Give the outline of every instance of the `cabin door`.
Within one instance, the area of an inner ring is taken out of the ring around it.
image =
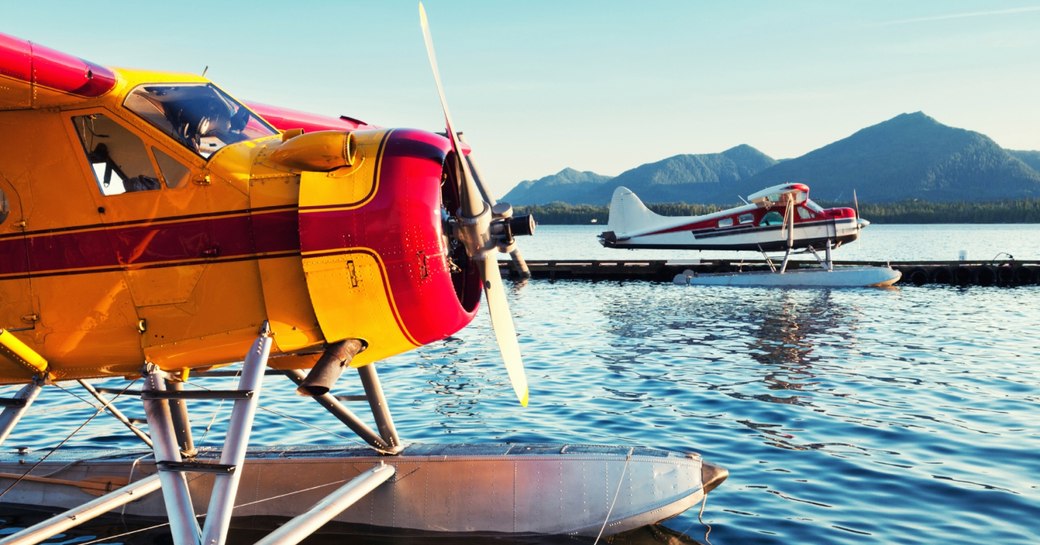
[[[17,192],[0,172],[0,329],[15,331],[32,329],[35,325],[37,317],[30,279],[30,265],[28,257],[28,242],[25,236],[25,220],[21,201]]]

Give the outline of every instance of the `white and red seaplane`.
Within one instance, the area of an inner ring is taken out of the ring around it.
[[[781,286],[792,287],[849,287],[888,286],[899,280],[900,273],[888,267],[857,266],[853,267],[834,267],[831,255],[833,249],[857,239],[869,222],[860,218],[857,210],[848,207],[824,208],[809,199],[809,186],[801,183],[788,183],[770,187],[749,195],[744,205],[698,216],[673,217],[660,215],[652,211],[628,188],[618,186],[613,195],[609,211],[608,230],[599,235],[600,243],[609,248],[756,251],[764,254],[770,271],[698,274],[689,270],[675,277],[675,283],[699,285]],[[789,258],[796,249],[814,254],[821,267],[805,269],[788,269]],[[776,266],[766,252],[784,251],[782,265]],[[826,252],[824,257],[819,257],[818,250]]]
[[[331,522],[405,532],[607,535],[660,521],[694,506],[728,474],[694,453],[640,447],[551,444],[415,445],[398,437],[376,369],[384,358],[445,339],[474,320],[482,295],[516,396],[526,405],[529,390],[495,255],[515,251],[513,235],[531,234],[534,222],[489,198],[449,117],[422,6],[421,25],[445,116],[445,133],[373,127],[347,118],[324,117],[243,103],[201,76],[104,67],[15,37],[0,34],[0,409],[0,441],[48,431],[19,426],[44,388],[81,385],[97,414],[110,412],[140,440],[140,448],[101,449],[65,448],[59,436],[50,448],[0,451],[0,510],[29,507],[57,515],[0,537],[2,545],[33,545],[107,512],[162,520],[176,545],[224,544],[233,521],[275,516],[279,527],[258,543],[285,545],[299,542]],[[286,376],[367,444],[359,446],[248,445],[266,375]],[[227,432],[222,447],[196,447],[188,405],[221,406]],[[365,400],[372,411],[371,426],[344,406],[333,392],[344,369],[356,369]],[[145,419],[130,419],[116,406],[133,400]]]

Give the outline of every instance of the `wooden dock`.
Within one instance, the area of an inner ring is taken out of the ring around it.
[[[699,273],[768,270],[768,264],[763,260],[731,260],[708,259],[696,260],[528,260],[527,264],[532,278],[554,280],[635,280],[670,283],[676,275],[688,269]],[[862,261],[834,261],[835,266],[889,266],[901,272],[902,276],[897,284],[918,286],[931,284],[965,286],[1019,286],[1040,284],[1040,261],[999,261],[981,262],[959,261],[882,262]],[[502,273],[512,278],[519,278],[518,272],[511,262],[501,261]],[[792,260],[788,268],[817,267],[816,261]]]

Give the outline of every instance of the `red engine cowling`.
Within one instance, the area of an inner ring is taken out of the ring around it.
[[[357,150],[356,164],[342,171],[301,173],[299,224],[301,252],[308,291],[323,334],[328,343],[354,337],[363,340],[369,348],[353,360],[353,365],[361,365],[450,336],[474,319],[481,292],[480,277],[477,267],[471,267],[464,248],[444,231],[450,211],[457,210],[457,188],[444,173],[445,158],[451,150],[451,143],[442,136],[420,130],[362,130],[351,133]]]

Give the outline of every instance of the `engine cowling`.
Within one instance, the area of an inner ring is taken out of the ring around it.
[[[368,347],[350,363],[359,366],[450,336],[474,319],[481,292],[479,275],[445,231],[446,210],[453,210],[457,202],[453,184],[444,184],[444,159],[452,148],[448,139],[424,131],[395,129],[353,131],[357,157],[351,166],[324,172],[301,172],[299,211],[300,249],[308,293],[325,340],[330,343],[350,338],[362,339]]]

